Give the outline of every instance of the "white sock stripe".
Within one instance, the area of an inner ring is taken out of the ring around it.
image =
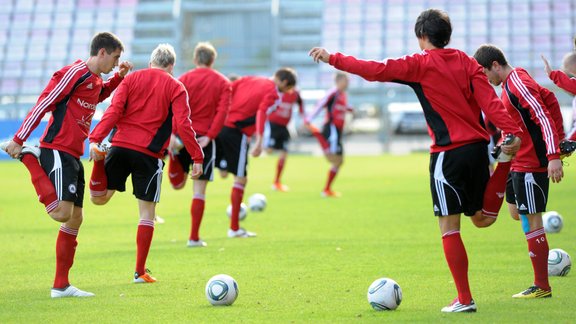
[[[453,231],[449,231],[443,234],[442,237],[445,237],[457,234],[461,233],[460,232],[459,230],[451,230]]]
[[[233,188],[235,188],[243,191],[245,188],[246,187],[242,184],[236,183],[234,183]]]
[[[145,226],[149,226],[154,227],[154,222],[153,220],[149,220],[141,219],[138,224],[140,227],[140,225]]]
[[[55,200],[55,201],[51,203],[45,207],[46,212],[49,213],[55,209],[58,205],[59,201],[57,200]]]
[[[63,223],[60,227],[60,231],[61,231],[68,234],[76,236],[78,235],[78,229],[73,229],[66,227]]]
[[[540,229],[535,230],[532,232],[530,232],[525,235],[526,237],[526,239],[531,239],[537,237],[538,237],[545,234],[545,232],[544,228],[540,228]]]
[[[205,200],[205,195],[201,194],[194,194],[193,199]]]

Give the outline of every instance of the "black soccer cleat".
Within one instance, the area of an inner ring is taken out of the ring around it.
[[[559,145],[561,157],[563,157],[570,156],[575,150],[576,152],[576,141],[566,140],[562,141],[561,141]]]
[[[495,146],[492,151],[491,154],[494,159],[499,162],[510,162],[513,156],[502,152],[501,146],[504,145],[508,145],[512,144],[515,138],[516,137],[512,134],[506,134],[504,138],[501,143]]]

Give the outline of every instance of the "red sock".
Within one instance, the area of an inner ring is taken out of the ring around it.
[[[154,229],[154,220],[145,220],[141,219],[139,222],[136,241],[137,243],[137,251],[136,266],[135,271],[140,275],[145,274],[145,265],[148,253],[151,245]]]
[[[329,146],[329,144],[328,142],[320,132],[312,132],[312,135],[317,139],[320,144],[320,145],[324,151],[328,150]]]
[[[330,191],[332,183],[336,176],[338,172],[339,168],[337,167],[332,167],[329,172],[326,184],[324,190],[325,191]]]
[[[285,164],[286,159],[284,158],[279,158],[277,165],[276,172],[275,183],[281,183],[281,175],[283,171]]]
[[[191,229],[190,240],[199,241],[199,230],[203,216],[205,204],[205,196],[200,194],[195,195],[191,205]]]
[[[22,163],[26,166],[31,176],[31,180],[37,194],[40,202],[45,205],[46,212],[49,213],[55,209],[58,205],[58,198],[54,186],[40,164],[37,158],[31,154],[24,154],[21,159]]]
[[[93,166],[89,187],[90,189],[90,195],[94,197],[98,197],[106,195],[107,189],[107,176],[105,170],[105,164],[103,159],[98,161],[94,161]]]
[[[186,180],[183,168],[179,160],[175,155],[169,154],[169,177],[171,185],[175,189],[180,189],[184,187]]]
[[[230,228],[235,231],[236,231],[240,228],[239,223],[239,218],[240,206],[242,202],[243,198],[244,190],[245,185],[238,183],[234,183],[231,194],[231,205],[232,207]]]
[[[544,290],[550,290],[550,287],[548,279],[548,258],[549,248],[544,229],[540,228],[530,232],[526,233],[527,242],[534,273],[534,284]]]
[[[66,288],[69,284],[69,278],[68,280],[69,271],[73,264],[75,252],[77,244],[77,239],[78,230],[68,228],[61,224],[56,243],[56,272],[53,287],[56,288]]]
[[[506,184],[510,170],[511,162],[499,162],[488,182],[484,194],[483,203],[483,207],[482,211],[485,216],[492,217],[497,217],[502,205],[505,196],[506,188]]]
[[[472,296],[471,295],[468,279],[468,262],[466,250],[462,241],[459,231],[452,231],[444,234],[442,238],[444,253],[458,292],[458,299],[461,304],[467,305],[471,303]]]

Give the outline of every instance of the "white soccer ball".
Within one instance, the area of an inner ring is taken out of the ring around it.
[[[231,276],[223,274],[213,276],[207,283],[205,289],[206,297],[211,304],[215,306],[227,306],[232,305],[237,298],[239,292],[237,283]]]
[[[239,219],[240,221],[244,220],[247,216],[247,211],[248,209],[246,204],[245,203],[241,203],[239,215]],[[228,217],[231,218],[232,207],[230,204],[227,208],[226,212]]]
[[[569,272],[571,268],[571,262],[570,257],[567,252],[561,249],[550,249],[548,257],[548,276],[566,276]]]
[[[543,220],[544,228],[546,233],[556,233],[560,232],[563,226],[563,221],[562,217],[558,212],[554,211],[550,211],[543,214]]]
[[[267,201],[266,196],[260,193],[256,193],[249,197],[249,206],[251,211],[257,211],[255,212],[263,211],[266,207],[267,205]]]
[[[402,291],[400,287],[394,280],[387,278],[381,278],[376,280],[369,286],[367,294],[367,298],[372,308],[378,311],[389,310],[394,310],[401,304],[402,298]]]

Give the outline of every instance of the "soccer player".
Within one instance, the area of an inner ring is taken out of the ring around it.
[[[524,136],[523,144],[512,163],[509,183],[506,197],[511,215],[516,219],[520,218],[527,242],[534,273],[534,284],[523,292],[513,295],[514,298],[543,298],[552,296],[551,288],[548,279],[548,267],[547,263],[549,248],[542,220],[542,214],[545,210],[548,200],[549,178],[554,182],[560,182],[563,176],[563,169],[560,157],[559,141],[564,137],[562,117],[558,102],[552,93],[538,84],[524,69],[510,66],[501,50],[493,45],[482,45],[473,56],[482,67],[491,84],[498,86],[502,84],[502,101],[509,113],[528,136]]]
[[[187,247],[203,247],[207,245],[199,236],[199,230],[204,211],[207,182],[213,180],[213,175],[216,159],[216,147],[215,139],[222,128],[230,105],[231,97],[231,83],[225,76],[214,70],[212,66],[217,56],[215,48],[209,43],[198,43],[194,51],[194,62],[196,68],[182,75],[179,79],[184,85],[189,94],[189,105],[192,111],[191,118],[198,137],[197,139],[203,151],[205,157],[203,167],[204,172],[198,179],[193,181],[193,188],[194,194],[190,209],[191,217],[191,229]],[[191,157],[187,149],[183,148],[174,154],[170,154],[169,169],[170,180],[173,188],[180,189],[184,187],[192,162]]]
[[[194,163],[192,167],[191,177],[196,180],[202,173],[203,153],[196,139],[196,135],[192,127],[188,97],[185,87],[172,76],[176,55],[172,46],[160,43],[153,51],[150,58],[149,68],[137,71],[127,76],[117,90],[110,105],[99,122],[89,136],[90,143],[90,155],[94,162],[90,183],[91,201],[97,205],[105,205],[117,191],[124,192],[127,178],[131,175],[134,195],[138,201],[139,219],[136,242],[137,247],[134,283],[152,283],[156,281],[145,267],[147,256],[151,245],[154,229],[155,208],[160,198],[162,174],[164,163],[162,159],[166,152],[173,127],[175,127]],[[100,144],[108,135],[113,128],[110,151],[105,155]]]
[[[83,165],[79,158],[84,153],[84,142],[89,132],[91,123],[97,104],[107,98],[119,84],[132,67],[130,62],[122,62],[117,73],[106,81],[102,81],[101,74],[109,74],[117,65],[123,49],[123,43],[113,34],[104,31],[93,37],[90,48],[90,56],[86,61],[78,60],[72,64],[64,67],[55,73],[11,141],[0,144],[7,153],[14,158],[19,158],[28,170],[39,200],[45,207],[46,212],[55,220],[63,223],[60,227],[56,243],[56,274],[51,294],[51,298],[70,297],[92,297],[93,293],[80,290],[69,283],[69,272],[73,264],[77,243],[77,235],[83,220],[83,203],[85,183]],[[47,112],[52,113],[45,131],[40,141],[40,147],[22,146]]]
[[[339,197],[340,193],[333,191],[331,186],[343,162],[343,153],[342,138],[345,121],[346,112],[350,112],[354,110],[348,106],[346,92],[349,84],[349,80],[346,73],[338,72],[335,76],[335,85],[322,100],[320,100],[312,114],[305,119],[305,123],[312,133],[318,140],[328,161],[331,165],[328,175],[325,187],[321,193],[322,197]],[[321,132],[314,127],[311,122],[324,107],[326,110],[325,121]]]
[[[434,212],[438,216],[445,256],[458,292],[458,297],[449,305],[443,308],[441,312],[475,312],[477,308],[470,291],[468,279],[468,262],[467,255],[460,233],[461,212],[468,216],[482,214],[482,210],[497,214],[503,201],[497,193],[503,193],[511,163],[499,163],[492,177],[489,176],[487,146],[489,136],[481,121],[481,111],[502,130],[510,140],[500,147],[503,154],[512,155],[519,149],[521,130],[510,117],[476,61],[458,49],[447,49],[452,30],[450,19],[445,12],[437,9],[429,9],[422,12],[417,19],[414,30],[422,52],[404,57],[382,61],[365,61],[338,53],[332,55],[322,48],[313,48],[309,53],[315,61],[328,63],[338,69],[361,76],[370,81],[395,82],[408,85],[416,92],[425,114],[433,143],[431,147],[430,182]]]
[[[264,126],[266,119],[266,112],[279,103],[280,98],[279,93],[285,93],[291,90],[296,84],[296,74],[292,69],[282,68],[276,71],[273,78],[250,76],[242,77],[232,83],[232,99],[230,109],[218,139],[222,147],[223,156],[226,163],[225,169],[235,175],[234,182],[231,192],[231,219],[228,237],[235,238],[255,237],[255,233],[249,232],[239,226],[239,214],[247,179],[247,173],[249,138],[255,134],[255,141],[252,156],[257,157],[261,154],[262,150]]]
[[[270,109],[267,113],[267,119],[265,127],[263,144],[269,154],[274,150],[280,151],[274,182],[272,186],[273,190],[282,192],[289,191],[288,187],[282,184],[281,177],[286,161],[288,154],[288,146],[290,139],[290,135],[287,126],[291,119],[292,115],[292,108],[294,104],[298,104],[299,114],[303,119],[304,113],[304,107],[302,99],[299,92],[294,89],[282,94],[280,103]]]

